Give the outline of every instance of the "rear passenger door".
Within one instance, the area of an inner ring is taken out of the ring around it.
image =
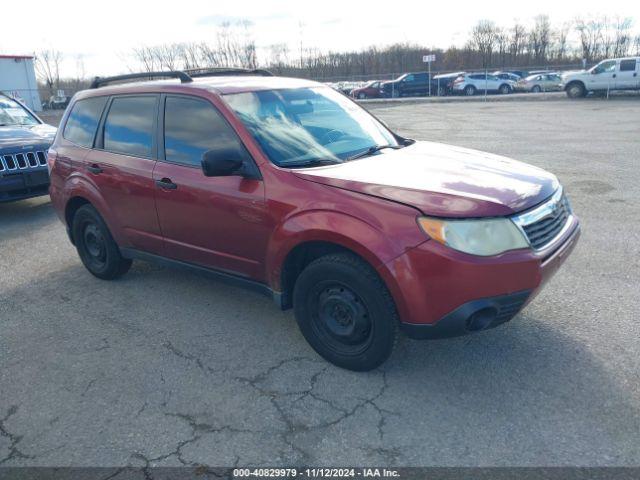
[[[201,161],[203,153],[221,144],[234,148],[244,149],[243,144],[233,129],[214,105],[204,98],[182,95],[168,95],[161,98],[161,139],[159,143],[159,159],[153,175],[156,184],[156,205],[165,244],[163,254],[167,257],[260,280],[264,277],[263,261],[270,232],[265,207],[263,180],[234,176],[206,177],[202,170]]]
[[[634,89],[638,87],[637,62],[634,57],[633,59],[626,59],[620,60],[619,66],[619,70],[616,74],[616,89]]]
[[[85,159],[86,174],[94,182],[108,207],[112,218],[110,218],[126,236],[126,242],[123,246],[158,254],[162,247],[162,239],[155,207],[155,187],[152,176],[156,157],[156,132],[159,95],[154,94],[117,95],[111,98],[104,115],[96,142],[96,148],[89,153]]]

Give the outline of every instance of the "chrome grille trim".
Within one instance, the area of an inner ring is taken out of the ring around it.
[[[529,211],[511,217],[512,220],[521,231],[527,240],[530,246],[535,250],[542,250],[549,246],[558,238],[562,235],[571,223],[573,215],[569,202],[565,195],[562,187],[559,187],[549,200],[537,207]]]
[[[0,155],[0,172],[12,172],[18,170],[22,170],[47,166],[47,154],[48,150],[38,150],[25,153],[20,153]]]

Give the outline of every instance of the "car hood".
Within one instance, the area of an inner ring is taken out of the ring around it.
[[[400,150],[383,150],[380,154],[340,164],[295,171],[295,175],[306,180],[378,197],[413,206],[427,215],[446,217],[477,217],[510,215],[535,206],[553,194],[559,185],[555,176],[541,169],[504,157],[469,149],[431,142],[417,142]]]
[[[49,145],[53,142],[57,129],[47,124],[40,124],[32,126],[0,126],[0,149],[11,149],[15,147]]]

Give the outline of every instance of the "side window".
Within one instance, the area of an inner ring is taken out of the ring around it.
[[[408,82],[413,82],[414,80],[414,75],[412,74],[408,74],[403,80],[403,81]]]
[[[243,145],[235,132],[213,105],[206,101],[194,98],[170,96],[166,98],[164,121],[164,139],[165,157],[167,161],[192,166],[200,166],[203,153],[214,148],[233,149],[244,149]]]
[[[631,59],[629,60],[621,60],[620,65],[620,71],[635,71],[636,67],[636,59]]]
[[[63,135],[64,138],[76,144],[86,147],[92,148],[95,134],[102,112],[108,97],[94,97],[77,101],[73,107],[64,128]]]
[[[610,61],[605,61],[601,63],[595,67],[595,73],[600,74],[600,73],[611,72],[615,71],[616,63],[615,59]]]
[[[153,134],[157,100],[156,96],[125,96],[114,98],[106,118],[104,129],[104,149],[108,151],[127,155],[143,157],[151,157],[152,151]]]

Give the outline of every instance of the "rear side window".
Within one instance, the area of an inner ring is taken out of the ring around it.
[[[622,60],[620,63],[620,71],[635,71],[636,67],[636,61],[635,59],[632,59],[628,60]]]
[[[167,161],[192,166],[200,166],[203,153],[214,148],[244,149],[235,132],[213,105],[206,101],[193,98],[181,97],[167,97],[165,107],[164,135],[165,157]]]
[[[77,101],[73,107],[63,131],[63,137],[68,140],[76,144],[86,147],[92,147],[95,134],[107,97],[95,97]]]
[[[132,156],[145,157],[152,157],[154,122],[156,115],[156,96],[128,96],[114,98],[106,118],[104,129],[104,149],[108,151]]]

